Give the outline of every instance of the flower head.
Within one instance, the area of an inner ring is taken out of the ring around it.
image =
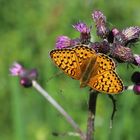
[[[137,71],[133,73],[131,77],[132,82],[136,84],[140,84],[140,72]]]
[[[136,84],[135,86],[134,84],[133,90],[136,95],[140,95],[140,84]]]
[[[78,23],[73,25],[73,28],[77,30],[78,32],[83,33],[89,34],[90,33],[90,29],[86,24],[82,22],[78,22]]]
[[[105,41],[99,42],[90,43],[90,47],[94,49],[97,53],[102,53],[106,54],[110,51],[110,47],[107,41],[103,40]]]
[[[116,28],[114,28],[110,31],[112,32],[114,36],[118,34],[120,31]]]
[[[101,11],[95,11],[92,13],[92,17],[96,25],[97,31],[97,35],[101,37],[102,38],[107,38],[108,34],[109,34],[109,30],[106,24],[106,18]]]
[[[131,81],[135,84],[132,86],[130,86],[130,89],[131,87],[136,95],[140,95],[140,72],[138,71],[137,71],[133,73],[131,77]]]
[[[137,41],[140,37],[140,27],[134,26],[132,27],[127,28],[123,30],[122,29],[122,33],[125,37],[126,38],[125,42],[126,46],[127,44],[132,42],[132,43]]]
[[[126,37],[125,36],[122,32],[115,28],[114,29],[113,28],[111,32],[113,33],[113,39],[114,37],[113,43],[124,46],[126,41]]]
[[[22,75],[22,74],[24,70],[23,66],[16,62],[14,62],[10,69],[8,70],[10,70],[10,74],[13,76],[18,76]]]
[[[70,41],[71,43],[71,39],[69,37],[65,36],[59,36],[57,39],[56,44],[56,48],[59,49],[66,48],[70,46],[71,45]]]
[[[140,55],[135,54],[133,55],[134,57],[134,61],[135,59],[134,64],[135,64],[139,66],[140,66]]]
[[[114,44],[113,48],[111,50],[111,55],[116,59],[122,62],[134,62],[134,57],[132,52],[130,48],[126,47],[116,44]]]
[[[28,87],[32,87],[32,81],[25,77],[24,77],[20,79],[20,84],[25,87],[28,88]]]
[[[140,37],[140,28],[136,26],[132,27],[131,27],[121,30],[123,31],[120,31],[117,29],[116,28],[112,29],[112,32],[114,36],[114,43],[120,44],[121,45],[126,46],[130,43],[132,42],[133,43],[137,42]]]
[[[33,69],[29,70],[25,69],[22,65],[16,62],[15,61],[9,70],[11,75],[14,76],[18,76],[20,80],[20,84],[25,87],[31,87],[32,85],[32,80],[36,80],[38,76],[38,73],[36,69]]]
[[[77,31],[81,33],[80,37],[81,43],[86,43],[84,44],[89,43],[91,36],[90,37],[90,32],[91,28],[88,27],[85,23],[81,22],[78,23],[74,25],[73,24],[73,28],[77,30]]]

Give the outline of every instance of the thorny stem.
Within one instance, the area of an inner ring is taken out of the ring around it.
[[[51,106],[52,104],[54,108],[55,107],[65,118],[67,120],[80,136],[82,140],[85,140],[85,134],[81,131],[79,127],[74,121],[67,113],[53,98],[40,86],[37,82],[33,80],[32,83],[34,88],[41,94],[46,98],[44,99],[47,99],[51,104]]]
[[[86,140],[94,140],[93,133],[94,135],[94,124],[95,118],[96,108],[96,104],[98,92],[96,91],[92,92],[91,91],[89,95],[88,108],[88,112],[89,110],[88,114],[87,129]]]
[[[111,100],[113,104],[113,109],[110,122],[110,127],[111,129],[113,125],[113,121],[115,113],[117,110],[116,105],[116,101],[112,95],[108,95]]]

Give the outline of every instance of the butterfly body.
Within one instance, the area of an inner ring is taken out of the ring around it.
[[[121,79],[120,79],[115,71],[115,67],[116,67],[114,62],[111,58],[104,54],[97,53],[91,48],[90,48],[86,45],[79,45],[72,48],[68,48],[52,50],[50,53],[50,55],[55,64],[66,74],[72,78],[78,80],[80,80],[80,87],[84,87],[88,85],[89,86],[93,89],[98,91],[103,92],[110,94],[116,94],[122,91],[123,89],[123,85]]]
[[[80,87],[84,87],[88,85],[86,84],[88,83],[91,76],[94,72],[94,69],[93,69],[96,63],[95,63],[97,58],[94,54],[90,59],[86,60],[88,61],[86,67],[85,65],[85,69],[84,69],[80,79]]]

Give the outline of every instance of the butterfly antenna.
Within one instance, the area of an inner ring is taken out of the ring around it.
[[[47,83],[55,77],[59,76],[64,73],[60,71],[56,73],[52,76],[47,79]]]
[[[112,130],[114,116],[116,111],[117,111],[116,105],[116,101],[112,95],[108,95],[112,102],[113,106],[113,110],[111,116],[110,123],[110,127]]]

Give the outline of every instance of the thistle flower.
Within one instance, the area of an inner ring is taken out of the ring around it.
[[[125,45],[127,45],[127,44],[132,42],[133,43],[137,41],[138,41],[138,40],[140,37],[140,28],[136,26],[132,27],[130,27],[123,30],[122,29],[122,34],[125,36],[126,40],[125,41]]]
[[[94,49],[97,53],[102,53],[106,54],[110,52],[110,48],[109,43],[105,40],[101,42],[98,42],[90,43],[90,47]]]
[[[77,31],[81,33],[80,36],[81,43],[86,43],[84,44],[89,43],[91,36],[90,37],[90,32],[91,28],[88,27],[85,23],[81,22],[78,23],[74,25],[73,24],[73,28],[77,30]]]
[[[92,13],[92,17],[96,25],[97,31],[97,35],[101,37],[102,38],[107,38],[108,34],[109,34],[109,30],[106,24],[106,18],[101,11],[95,11]]]
[[[134,85],[127,87],[130,88],[134,91],[134,92],[136,95],[140,95],[140,72],[138,71],[137,71],[133,73],[131,77],[131,81],[135,84]]]
[[[82,33],[86,33],[89,34],[90,32],[90,28],[86,26],[88,25],[84,24],[86,23],[80,22],[78,23],[74,25],[73,24],[73,28],[75,28],[78,32]]]
[[[135,85],[126,86],[126,90],[134,91],[132,92],[136,95],[140,95],[140,84],[133,84]]]
[[[59,36],[57,39],[56,44],[56,48],[59,49],[70,47],[71,43],[71,39],[69,37],[65,36]]]
[[[32,80],[33,80],[37,79],[38,75],[38,73],[36,69],[33,69],[29,70],[25,69],[22,65],[16,62],[15,61],[9,70],[11,75],[14,76],[18,76],[20,80],[20,84],[25,87],[31,87],[32,85]]]
[[[14,62],[12,66],[9,70],[11,75],[14,76],[22,76],[24,71],[24,70],[23,66],[16,62]]]
[[[140,66],[140,55],[134,54],[134,64]]]
[[[114,39],[113,43],[118,44],[124,46],[125,46],[126,40],[127,40],[125,36],[122,32],[115,28],[115,29],[112,30],[113,35]]]
[[[136,84],[135,86],[134,84],[133,90],[136,95],[140,95],[140,84]]]
[[[140,28],[136,26],[132,27],[131,27],[121,30],[123,31],[120,31],[117,29],[116,28],[112,29],[112,32],[114,36],[114,43],[121,44],[119,45],[127,46],[128,44],[137,42],[140,37]]]
[[[131,77],[131,81],[136,84],[140,84],[140,72],[137,71],[133,73]]]
[[[113,48],[111,50],[111,56],[118,60],[118,61],[125,62],[129,62],[133,63],[134,61],[134,57],[132,52],[130,48],[126,47],[116,44],[114,44]]]

